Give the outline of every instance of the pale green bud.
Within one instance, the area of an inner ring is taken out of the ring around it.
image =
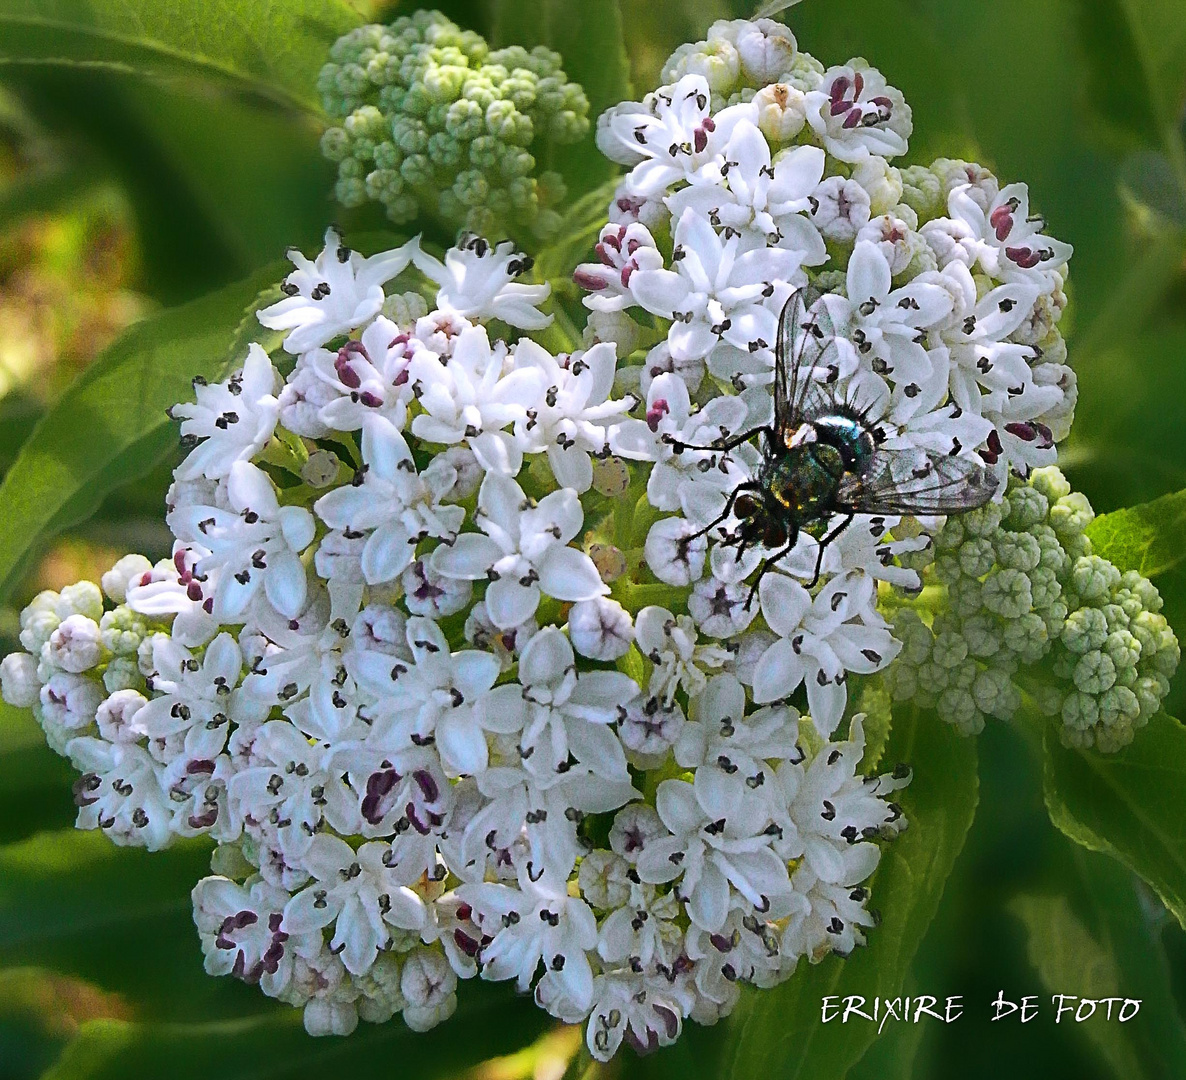
[[[986,609],[1006,619],[1014,619],[1032,610],[1032,594],[1029,580],[1022,571],[1011,569],[995,569],[986,579],[983,586],[983,604]]]
[[[1085,602],[1095,603],[1106,599],[1112,588],[1119,584],[1121,576],[1119,570],[1107,560],[1094,556],[1086,556],[1078,559],[1072,570],[1072,581],[1074,589]]]
[[[958,551],[958,569],[970,577],[981,578],[991,570],[995,562],[993,542],[984,537],[975,537],[963,542]],[[937,574],[939,560],[935,560]]]
[[[1099,694],[1113,686],[1115,682],[1116,670],[1114,663],[1108,655],[1098,650],[1092,650],[1081,657],[1075,668],[1073,677],[1076,687],[1085,693]]]
[[[1107,639],[1108,633],[1106,619],[1102,612],[1094,608],[1080,608],[1068,614],[1061,636],[1062,644],[1072,653],[1083,654],[1101,648]]]

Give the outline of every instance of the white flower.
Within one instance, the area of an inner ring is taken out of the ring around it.
[[[838,297],[829,297],[829,309],[861,356],[867,357],[875,374],[893,377],[896,382],[917,385],[925,381],[932,369],[926,351],[918,341],[921,330],[938,324],[951,313],[953,302],[949,291],[937,284],[917,281],[893,290],[891,268],[881,247],[871,241],[861,240],[856,245],[847,268],[847,302]],[[852,372],[840,371],[842,377]]]
[[[427,352],[418,353],[410,371],[423,413],[413,419],[412,432],[424,441],[449,445],[465,441],[484,469],[515,475],[522,464],[522,448],[505,428],[516,421],[523,421],[543,393],[542,377],[537,368],[506,370],[507,349],[501,341],[492,350],[484,326],[465,328],[455,342],[452,356],[446,362]]]
[[[515,364],[520,370],[529,365],[539,371],[544,389],[541,397],[527,413],[525,420],[516,422],[516,431],[527,449],[546,449],[549,465],[558,484],[582,493],[590,488],[594,476],[590,456],[607,454],[610,425],[623,417],[634,404],[634,398],[610,399],[616,368],[615,346],[609,343],[599,344],[565,358],[557,358],[530,340],[523,338],[515,349]]]
[[[269,602],[282,614],[293,617],[303,609],[307,593],[307,577],[299,554],[313,542],[315,531],[313,515],[302,506],[281,506],[271,480],[261,469],[243,460],[233,464],[226,482],[226,509],[214,505],[194,504],[176,507],[168,516],[168,521],[178,539],[203,546],[209,553],[198,559],[192,571],[199,581],[212,574],[214,586],[202,591],[214,598],[214,615],[221,621],[232,622],[241,617],[262,587]]]
[[[282,913],[290,894],[264,881],[256,881],[248,887],[218,875],[201,879],[192,892],[194,919],[201,940],[206,972],[211,975],[231,975],[250,984],[258,984],[270,996],[279,996],[289,986],[296,952],[316,952],[321,943],[310,935],[293,938],[281,928]]]
[[[773,573],[762,578],[759,593],[762,613],[771,629],[780,636],[759,659],[753,677],[754,700],[761,703],[783,700],[804,682],[813,723],[824,736],[832,733],[842,716],[847,699],[845,672],[871,673],[887,666],[901,648],[874,607],[875,593],[873,578],[857,573],[831,579],[813,600],[805,588],[783,574]]]
[[[316,880],[291,898],[284,909],[282,928],[290,934],[306,935],[334,923],[336,929],[329,947],[340,954],[346,969],[356,975],[369,970],[389,936],[388,925],[405,929],[419,929],[425,921],[424,901],[412,890],[395,881],[383,858],[390,846],[377,841],[364,844],[356,851],[339,838],[322,832],[312,838],[302,860]]]
[[[37,661],[29,653],[13,652],[4,657],[0,664],[0,687],[2,687],[3,700],[8,704],[17,708],[31,708],[38,703],[40,697],[41,683],[37,675]]]
[[[161,850],[171,841],[169,828],[172,815],[168,797],[160,782],[157,765],[143,748],[136,744],[112,744],[100,739],[84,736],[72,740],[69,745],[70,761],[81,774],[74,784],[74,800],[78,810],[76,827],[80,829],[100,829],[115,843],[122,846],[142,846],[151,851]]]
[[[586,1033],[586,1043],[592,1056],[599,1061],[608,1062],[618,1050],[624,1038],[639,1053],[647,1053],[675,1042],[681,1033],[683,1015],[677,994],[665,978],[650,978],[627,969],[599,975],[594,981],[593,998]]]
[[[291,857],[301,853],[317,830],[325,823],[342,835],[353,835],[359,831],[358,800],[333,763],[334,750],[325,743],[313,744],[288,721],[268,721],[252,737],[248,765],[235,773],[229,781],[230,796],[242,815],[253,819],[278,838],[283,850]]]
[[[682,221],[682,215],[690,209],[716,227],[758,234],[765,243],[797,252],[802,265],[817,265],[827,260],[826,248],[817,228],[805,214],[810,208],[809,198],[823,179],[825,155],[818,147],[798,147],[784,152],[772,163],[769,142],[754,123],[739,121],[724,148],[719,184],[696,184],[678,191],[666,199],[674,218]]]
[[[541,314],[536,308],[551,295],[549,284],[525,285],[513,280],[531,269],[533,260],[516,252],[513,242],[505,241],[493,247],[482,237],[462,237],[460,245],[449,249],[443,263],[417,248],[412,255],[418,269],[441,287],[437,295],[437,308],[471,320],[499,319],[513,327],[525,330],[537,330],[550,325],[553,316]]]
[[[744,688],[734,675],[721,674],[712,678],[700,694],[693,698],[693,718],[683,726],[674,752],[676,761],[685,768],[716,768],[722,773],[717,783],[734,788],[736,799],[745,798],[748,791],[764,797],[763,789],[768,782],[773,786],[773,772],[764,763],[784,759],[801,760],[803,755],[798,746],[798,715],[790,706],[774,706],[761,709],[747,716]]]
[[[696,583],[687,601],[689,613],[702,633],[715,638],[729,638],[741,633],[750,625],[757,613],[749,601],[749,587],[722,581],[714,577],[706,577]]]
[[[824,74],[820,89],[807,94],[807,120],[815,132],[823,138],[825,147],[834,157],[846,162],[857,162],[871,155],[878,155],[888,159],[905,153],[913,128],[911,111],[898,89],[887,85],[883,75],[860,57],[846,65],[831,68]]]
[[[742,431],[749,409],[739,397],[724,395],[714,397],[700,409],[693,412],[687,386],[679,376],[668,372],[653,379],[647,394],[645,419],[626,419],[610,432],[610,445],[613,452],[625,458],[655,462],[648,477],[647,492],[650,503],[661,511],[690,510],[691,489],[708,488],[724,502],[725,493],[747,477],[757,462],[757,448],[738,447],[727,455],[719,451],[700,449]]]
[[[240,648],[232,636],[224,631],[211,642],[200,661],[188,650],[166,635],[160,634],[152,639],[152,672],[147,683],[153,697],[131,718],[135,729],[152,740],[184,738],[184,754],[191,760],[210,760],[220,754],[230,733],[232,718],[237,718],[241,695],[236,692],[243,666]]]
[[[747,105],[736,106],[714,117],[710,115],[711,97],[707,81],[701,75],[686,75],[672,86],[662,88],[646,97],[643,102],[624,102],[607,111],[598,119],[597,146],[610,159],[633,167],[627,178],[632,190],[643,197],[655,195],[684,180],[696,181],[699,171],[718,151],[719,142],[728,138],[733,123],[753,115],[753,108]]]
[[[343,532],[348,540],[367,536],[360,555],[363,580],[372,585],[397,579],[414,559],[417,544],[428,537],[452,539],[460,528],[466,514],[461,506],[441,504],[440,499],[454,487],[456,473],[446,462],[432,463],[418,474],[409,446],[399,431],[386,419],[376,415],[364,423],[361,444],[363,464],[352,484],[339,487],[321,497],[314,505],[315,513],[332,528]],[[325,571],[320,564],[317,569],[329,578]]]
[[[794,139],[802,130],[806,122],[806,96],[803,91],[788,83],[775,82],[767,85],[757,92],[753,100],[758,112],[755,123],[766,137],[775,144],[785,144]]]
[[[1043,235],[1044,219],[1030,216],[1027,184],[1012,184],[1000,190],[986,211],[977,202],[969,185],[961,185],[952,190],[948,202],[950,216],[966,228],[967,238],[962,241],[970,256],[988,274],[1002,281],[1036,284],[1045,292],[1051,292],[1061,281],[1059,273],[1073,254],[1072,246]]]
[[[434,570],[428,558],[420,558],[406,568],[401,576],[405,604],[411,613],[436,619],[470,608],[473,589],[470,581],[446,577]]]
[[[152,565],[145,556],[137,554],[128,554],[119,559],[101,578],[102,591],[119,605],[125,603],[127,590],[133,582],[137,582],[152,570]]]
[[[46,733],[48,743],[58,754],[64,754],[66,745],[72,737],[89,727],[104,696],[103,687],[92,679],[79,674],[55,673],[40,687],[39,696],[40,709],[38,719]]]
[[[760,801],[737,798],[734,788],[721,782],[721,770],[698,769],[693,784],[680,780],[664,780],[657,789],[656,810],[671,835],[650,840],[638,858],[637,871],[643,881],[657,884],[680,879],[679,894],[693,923],[711,933],[724,926],[734,892],[756,911],[762,914],[790,889],[786,866],[769,846],[773,831],[766,832],[771,819]]]
[[[667,609],[649,605],[640,611],[636,620],[636,638],[639,649],[655,666],[649,684],[649,693],[653,696],[662,697],[669,705],[680,685],[691,695],[699,693],[707,683],[706,669],[718,669],[727,663],[733,654],[728,649],[718,645],[699,645],[695,625],[689,616],[675,616]]]
[[[417,238],[399,248],[366,258],[343,247],[338,233],[332,227],[325,233],[325,247],[313,262],[294,248],[287,255],[297,268],[286,277],[282,289],[286,298],[258,312],[259,321],[270,329],[291,331],[282,343],[291,354],[300,354],[321,346],[333,338],[356,328],[379,314],[385,298],[382,285],[405,269],[419,249]]]
[[[113,743],[138,741],[144,733],[131,723],[137,712],[147,703],[147,699],[137,690],[126,688],[113,693],[100,704],[96,712],[95,720],[101,737]]]
[[[651,696],[644,700],[638,696],[622,709],[618,722],[618,736],[630,754],[630,762],[638,768],[660,768],[664,763],[669,749],[677,742],[685,722],[684,714],[678,703]]]
[[[42,650],[42,659],[54,668],[78,674],[88,671],[99,663],[103,655],[103,647],[99,625],[93,620],[81,614],[67,616],[54,630]]]
[[[457,976],[443,955],[435,950],[421,947],[412,950],[405,958],[401,973],[400,990],[406,1003],[403,1013],[404,1021],[412,1031],[426,1031],[448,1019],[457,1007],[456,987]]]
[[[222,383],[207,385],[203,382],[195,381],[196,404],[183,403],[172,406],[169,413],[172,418],[182,420],[180,427],[183,448],[189,449],[189,454],[173,474],[177,480],[193,480],[202,476],[216,480],[227,476],[235,462],[248,460],[256,455],[271,437],[278,418],[279,405],[274,393],[276,374],[267,353],[257,344],[251,344],[242,370]]]
[[[753,20],[737,20],[727,26],[733,35],[745,78],[751,83],[762,85],[774,82],[791,69],[798,55],[797,42],[792,32],[783,24],[773,19],[762,18]],[[714,30],[719,24],[714,24],[709,33],[711,39]]]
[[[518,676],[522,689],[520,747],[525,769],[544,778],[570,769],[570,753],[588,770],[604,779],[629,782],[625,755],[611,725],[640,690],[630,676],[614,671],[577,671],[572,646],[559,628],[542,628],[525,646],[519,660]]]
[[[722,339],[742,349],[769,348],[776,340],[778,313],[790,294],[803,260],[803,252],[766,246],[764,238],[728,230],[723,240],[706,218],[691,208],[684,210],[675,228],[673,258],[676,269],[640,269],[631,276],[631,291],[637,303],[649,312],[674,321],[667,338],[674,358],[704,357]]]
[[[326,436],[332,431],[346,431],[360,429],[368,417],[381,414],[401,430],[405,426],[408,402],[413,397],[408,365],[415,350],[407,334],[385,317],[379,316],[365,327],[359,340],[349,340],[335,352],[319,348],[301,356],[279,396],[281,420],[288,429],[298,434],[314,438]]]
[[[429,619],[416,617],[408,620],[406,633],[412,661],[395,660],[388,671],[373,671],[369,685],[383,697],[375,709],[382,717],[378,730],[398,746],[435,737],[445,769],[455,775],[474,774],[485,769],[488,758],[485,730],[507,732],[516,730],[516,718],[498,704],[508,696],[518,696],[514,686],[491,690],[501,670],[497,657],[475,650],[452,652],[439,627]],[[380,658],[383,668],[391,658]]]
[[[871,201],[868,193],[857,181],[839,176],[831,176],[822,181],[809,200],[812,206],[812,220],[826,239],[841,244],[852,243],[860,231],[869,223],[871,215]]]
[[[629,650],[634,638],[634,629],[630,615],[618,602],[606,597],[600,596],[574,604],[569,613],[568,622],[569,637],[575,650],[581,655],[595,660],[612,661],[624,656]]]
[[[476,523],[483,533],[461,533],[452,544],[439,546],[432,555],[432,567],[446,576],[472,580],[489,578],[485,601],[490,618],[498,628],[514,628],[534,614],[542,592],[559,600],[581,601],[609,593],[589,556],[567,544],[578,534],[583,522],[583,512],[575,492],[568,488],[551,493],[533,507],[515,481],[497,473],[489,473],[479,492]]]
[[[669,966],[679,954],[683,941],[683,934],[676,922],[680,914],[680,906],[673,892],[658,893],[652,884],[640,883],[630,885],[629,897],[606,917],[599,930],[598,951],[602,958],[612,964],[626,962],[648,966],[656,962]],[[624,868],[629,866],[623,860],[619,860]]]
[[[597,945],[597,924],[586,902],[568,895],[566,891],[550,886],[546,877],[538,882],[524,881],[519,888],[493,883],[463,885],[456,891],[473,909],[475,919],[490,942],[483,944],[479,956],[482,978],[494,981],[515,979],[519,992],[528,991],[541,963],[579,1008],[588,1008],[592,999],[593,976],[587,953]]]
[[[640,269],[655,269],[663,267],[663,259],[648,228],[641,223],[633,222],[626,224],[608,224],[603,228],[595,249],[599,262],[580,264],[573,273],[574,283],[591,294],[583,298],[584,305],[595,312],[614,312],[635,305],[630,289],[632,274]]]
[[[702,577],[708,540],[694,524],[681,517],[662,518],[650,527],[644,546],[644,559],[657,579],[665,584],[683,587]]]

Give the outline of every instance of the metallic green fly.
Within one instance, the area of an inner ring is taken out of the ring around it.
[[[722,544],[736,546],[739,562],[747,547],[758,544],[775,553],[765,558],[746,603],[751,603],[764,573],[792,552],[802,531],[824,531],[835,515],[844,519],[821,537],[812,586],[818,582],[824,551],[859,515],[947,515],[975,509],[990,501],[999,485],[996,476],[975,461],[921,449],[899,450],[880,447],[885,435],[854,402],[838,398],[832,381],[839,370],[837,335],[818,290],[802,288],[790,297],[780,314],[773,389],[773,422],[702,448],[676,441],[673,451],[708,450],[727,452],[756,437],[761,438],[762,461],[755,478],[740,483],[729,497],[721,514],[695,535],[705,535],[735,515],[738,525],[723,536]],[[815,377],[818,370],[828,373],[822,380]]]

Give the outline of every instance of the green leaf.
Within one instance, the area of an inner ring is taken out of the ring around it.
[[[1021,895],[1008,906],[1026,929],[1028,956],[1048,992],[1098,1000],[1109,997],[1138,999],[1142,1002],[1138,1022],[1121,1024],[1115,1018],[1119,1003],[1113,1004],[1113,1021],[1108,1022],[1103,1004],[1071,1030],[1089,1040],[1118,1077],[1134,1080],[1165,1080],[1186,1075],[1186,1027],[1174,1008],[1167,961],[1160,938],[1138,895],[1133,876],[1114,860],[1076,848],[1076,860],[1082,904],[1073,905],[1067,895]],[[1064,1014],[1062,1023],[1070,1023],[1070,1014]]]
[[[301,1080],[311,1075],[405,1075],[432,1080],[527,1046],[550,1022],[529,998],[516,998],[508,986],[492,986],[475,981],[458,985],[458,1011],[446,1022],[427,1034],[410,1031],[399,1018],[380,1025],[362,1024],[349,1038],[311,1038],[301,1029],[301,1011],[287,1007],[244,1019],[174,1024],[139,1023],[110,1019],[90,1020],[42,1080],[176,1080],[258,1080]]]
[[[252,314],[263,291],[281,280],[285,269],[274,263],[248,280],[135,325],[121,337],[76,382],[41,421],[0,485],[0,519],[6,524],[0,535],[0,598],[8,593],[41,545],[53,535],[93,514],[106,494],[127,481],[144,475],[176,447],[176,432],[163,411],[172,404],[189,399],[194,376],[217,380],[242,361],[250,340],[271,341]]]
[[[1160,120],[1168,126],[1176,126],[1186,89],[1186,21],[1181,4],[1174,0],[1117,0],[1127,20],[1143,74],[1149,99]]]
[[[69,788],[75,775],[67,762],[47,748],[42,730],[28,711],[0,703],[0,844],[23,839],[39,829],[65,828],[73,822],[75,812]]]
[[[1114,856],[1143,878],[1157,893],[1165,905],[1186,927],[1186,802],[1181,795],[1186,788],[1186,729],[1176,719],[1159,713],[1130,745],[1114,755],[1063,747],[1052,729],[1047,732],[1045,742],[1044,786],[1047,809],[1054,824],[1071,839],[1087,848]]]
[[[319,111],[316,79],[334,40],[359,24],[359,15],[341,0],[287,0],[283,4],[247,0],[0,0],[0,63],[59,63],[162,76],[196,76],[228,82],[310,111]]]
[[[900,993],[913,957],[937,910],[947,880],[974,816],[978,791],[976,746],[931,715],[914,713],[896,717],[884,760],[913,762],[916,774],[900,800],[911,824],[905,833],[884,847],[881,862],[871,885],[874,904],[883,914],[882,924],[870,933],[868,947],[843,960],[832,955],[814,967],[803,961],[792,978],[776,989],[747,992],[728,1027],[721,1075],[738,1080],[838,1080],[858,1061],[876,1037],[875,1024],[821,1024],[821,999],[826,995],[894,996]]]
[[[1172,569],[1186,558],[1186,489],[1143,504],[1119,510],[1096,518],[1088,528],[1087,534],[1092,543],[1094,553],[1111,561],[1122,571],[1135,570],[1147,577],[1153,577]]]
[[[561,170],[572,189],[584,193],[617,169],[595,149],[593,134],[597,118],[605,109],[631,96],[630,67],[626,52],[623,20],[619,0],[506,0],[493,0],[492,39],[497,48],[515,44],[530,48],[542,44],[560,53],[567,78],[582,85],[590,103],[590,133],[576,146],[558,148],[550,165]]]

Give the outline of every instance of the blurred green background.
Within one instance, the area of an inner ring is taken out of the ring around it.
[[[1186,2],[1160,0],[808,0],[784,14],[804,47],[828,64],[863,54],[906,94],[916,117],[910,164],[944,156],[980,159],[1006,181],[1025,180],[1053,235],[1073,243],[1069,344],[1081,385],[1078,415],[1062,464],[1099,513],[1186,488],[1186,170],[1181,107],[1186,88]],[[329,200],[334,172],[317,150],[321,124],[313,112],[216,79],[180,76],[166,64],[147,63],[149,74],[70,63],[0,62],[0,471],[6,470],[39,416],[120,331],[133,322],[248,276],[294,244],[313,249],[331,219],[354,235],[390,228],[376,211],[343,212]],[[463,985],[458,1015],[428,1036],[411,1036],[398,1024],[362,1028],[350,1040],[307,1040],[296,1016],[243,985],[205,977],[187,895],[209,859],[201,843],[153,856],[114,849],[98,836],[73,833],[69,768],[46,749],[32,721],[0,711],[0,1079],[117,1077],[290,1078],[320,1075],[559,1077],[576,1048],[571,1034],[549,1032],[546,1016],[502,987]],[[865,1080],[1013,1077],[1046,1080],[1185,1076],[1186,934],[1139,881],[1114,861],[1075,846],[1051,825],[1042,801],[1041,757],[1018,731],[997,724],[980,737],[980,807],[907,984],[932,995],[963,994],[969,1012],[959,1024],[888,1028],[850,1075]],[[702,37],[713,19],[753,14],[743,0],[442,0],[444,13],[500,43],[555,43],[598,107],[613,101],[603,30],[621,25],[633,89],[644,94],[677,44]],[[159,556],[169,545],[161,514],[167,467],[108,496],[99,512],[46,551],[0,612],[0,652],[15,645],[16,611],[37,590],[93,574],[127,548]],[[83,58],[88,47],[126,67],[117,40],[96,43],[71,28],[100,20],[104,0],[0,0],[0,60]],[[608,1076],[729,1075],[720,1051],[727,1033],[689,1027],[678,1047],[641,1060],[625,1053]],[[306,99],[314,98],[318,32],[351,25],[351,6],[364,17],[404,14],[413,4],[272,2],[310,32],[290,70],[308,72]],[[1101,993],[1110,988],[1146,1003],[1130,1025],[1053,1023],[1050,993]],[[167,16],[202,21],[206,39],[236,41],[235,3],[174,1]],[[574,198],[607,177],[589,145],[561,161]],[[1044,1011],[1032,1024],[989,1023],[989,1001],[1038,994]],[[1186,630],[1186,564],[1158,576],[1171,625]],[[806,1054],[787,1076],[827,1077]],[[1181,716],[1186,681],[1179,678],[1165,711]],[[1166,842],[1186,853],[1186,837],[1172,832]]]

